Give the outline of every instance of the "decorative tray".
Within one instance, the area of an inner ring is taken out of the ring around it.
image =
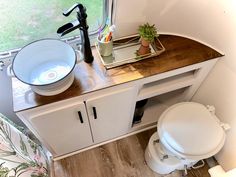
[[[137,35],[133,35],[135,36],[131,36],[123,38],[118,39],[113,41],[113,50],[112,55],[108,56],[101,56],[98,48],[98,44],[96,43],[95,45],[98,52],[100,58],[104,66],[108,69],[123,65],[125,64],[132,63],[145,59],[159,55],[165,51],[164,47],[158,38],[156,38],[154,42],[150,45],[151,51],[150,53],[143,55],[138,55],[136,54],[141,44],[140,39],[139,41],[140,37]]]

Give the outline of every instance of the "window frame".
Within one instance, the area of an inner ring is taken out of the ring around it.
[[[103,17],[102,21],[101,26],[100,26],[95,30],[89,32],[89,34],[90,40],[94,38],[98,33],[100,28],[103,30],[106,24],[107,19],[109,19],[109,2],[110,0],[103,0]],[[10,57],[10,60],[14,58],[15,56],[24,46],[22,46],[22,47],[14,49],[7,50],[2,52],[0,52],[0,61],[4,62],[5,59],[9,59]],[[80,42],[80,35],[76,35],[76,36],[67,37],[63,38],[58,39],[61,40],[73,46],[78,45]],[[112,12],[110,13],[111,15],[112,13]],[[112,1],[114,0],[111,0]]]

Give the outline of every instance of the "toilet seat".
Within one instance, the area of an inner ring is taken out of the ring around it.
[[[158,132],[161,141],[166,148],[173,153],[183,158],[198,159],[204,159],[214,155],[221,149],[224,143],[225,139],[225,132],[213,116],[206,107],[201,104],[192,102],[182,102],[174,105],[168,108],[161,116],[158,122]]]

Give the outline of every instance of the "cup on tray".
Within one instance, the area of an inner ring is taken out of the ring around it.
[[[104,36],[105,37],[101,36],[99,36],[97,37],[98,47],[99,51],[101,56],[110,56],[112,54],[113,48],[113,42],[112,37],[111,35],[109,39],[108,39]]]

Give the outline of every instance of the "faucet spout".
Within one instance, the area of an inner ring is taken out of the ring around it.
[[[57,33],[60,37],[64,36],[64,35],[69,33],[80,27],[80,25],[78,21],[79,20],[75,20],[75,21],[68,23],[58,28]]]

